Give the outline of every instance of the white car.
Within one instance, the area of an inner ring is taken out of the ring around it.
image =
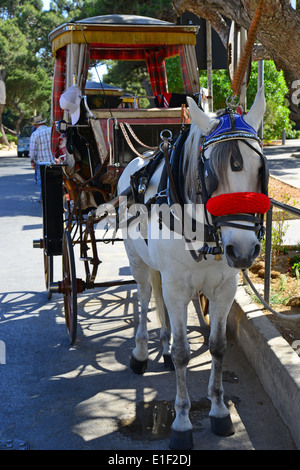
[[[18,157],[28,157],[29,155],[29,145],[32,127],[32,126],[28,125],[30,126],[24,126],[19,136],[18,137],[17,149]]]

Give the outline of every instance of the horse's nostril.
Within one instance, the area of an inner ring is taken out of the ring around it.
[[[253,257],[254,259],[259,255],[260,251],[261,248],[260,243],[257,243],[255,246],[253,254]]]
[[[229,258],[233,259],[235,258],[235,254],[233,245],[227,245],[226,248],[226,254]]]

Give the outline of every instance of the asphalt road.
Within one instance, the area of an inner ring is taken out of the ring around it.
[[[7,449],[15,448],[21,439],[33,450],[106,450],[105,459],[123,450],[149,450],[155,453],[168,449],[170,423],[172,419],[172,406],[175,396],[175,374],[164,369],[158,337],[158,327],[153,308],[149,314],[150,352],[149,368],[143,377],[134,375],[128,367],[130,354],[133,347],[138,311],[135,286],[116,287],[85,292],[79,296],[79,318],[78,339],[74,347],[70,347],[67,339],[61,295],[55,294],[49,302],[45,292],[42,250],[32,248],[32,240],[42,238],[42,209],[38,201],[38,191],[28,159],[19,159],[13,154],[0,153],[0,241],[1,247],[0,280],[0,398],[0,447],[9,441]],[[208,416],[209,407],[206,395],[211,361],[205,340],[207,332],[191,304],[188,326],[188,336],[191,346],[192,356],[187,375],[188,386],[192,403],[192,419],[194,427],[194,448],[210,450],[295,449],[291,435],[267,396],[251,366],[238,346],[229,338],[225,363],[224,384],[226,400],[231,412],[236,431],[234,436],[223,438],[211,434]],[[100,257],[103,262],[100,267],[100,276],[103,280],[131,278],[122,244],[101,246]],[[61,260],[58,256],[55,260],[55,280],[60,280]],[[78,277],[82,276],[80,263],[77,256]]]
[[[300,139],[291,139],[287,140],[285,145],[268,146],[264,147],[264,154],[268,160],[271,175],[281,180],[286,183],[296,187],[300,189]]]

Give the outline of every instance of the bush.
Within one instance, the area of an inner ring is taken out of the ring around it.
[[[15,136],[9,135],[11,134],[6,134],[7,139],[9,143],[16,143],[17,145],[18,138]]]
[[[292,124],[289,118],[289,109],[283,105],[279,105],[273,101],[267,101],[266,111],[263,123],[263,131],[264,139],[266,140],[281,139],[283,129],[285,129],[288,135],[292,130]]]

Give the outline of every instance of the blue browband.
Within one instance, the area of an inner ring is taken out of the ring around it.
[[[221,120],[216,128],[209,135],[205,137],[203,144],[203,148],[207,148],[210,144],[216,143],[220,141],[242,139],[253,139],[261,142],[254,128],[245,122],[244,117],[238,114],[227,113],[217,118]]]
[[[257,134],[253,127],[246,123],[243,116],[242,116],[238,114],[233,114],[230,116],[229,112],[219,117],[220,121],[219,125],[217,127],[210,135],[206,137],[206,140],[213,138],[217,135],[219,135],[233,130],[232,125],[232,117],[234,117],[235,129],[235,130],[239,131],[248,132],[256,135]]]

